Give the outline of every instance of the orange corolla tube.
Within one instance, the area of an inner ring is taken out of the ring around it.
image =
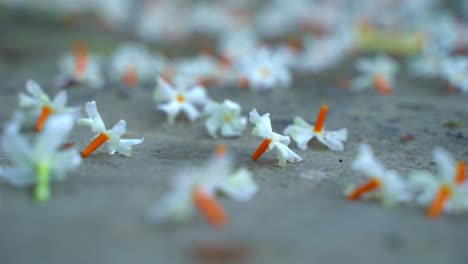
[[[259,146],[252,156],[253,161],[254,160],[257,160],[265,153],[269,146],[272,140],[268,138],[269,139],[265,139]]]
[[[348,200],[352,201],[357,200],[361,198],[363,194],[373,191],[379,188],[380,188],[381,184],[379,180],[377,178],[373,177],[368,181],[358,187],[352,192],[348,195]]]
[[[202,188],[196,187],[193,192],[193,200],[195,205],[204,216],[213,226],[221,228],[225,226],[228,222],[228,218],[226,213],[224,209],[218,201],[213,197],[206,192]]]

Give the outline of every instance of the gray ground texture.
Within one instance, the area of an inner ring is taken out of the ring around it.
[[[85,101],[96,100],[102,116],[109,126],[120,119],[128,120],[128,137],[145,137],[145,143],[136,147],[132,157],[110,156],[100,149],[83,163],[65,182],[52,184],[52,200],[45,204],[37,204],[32,200],[32,189],[15,189],[5,182],[0,182],[0,263],[291,263],[468,263],[468,216],[444,216],[437,220],[428,220],[421,208],[404,206],[385,210],[379,204],[367,201],[349,203],[343,196],[343,189],[349,183],[359,183],[364,178],[349,169],[360,142],[367,142],[374,148],[376,156],[387,166],[404,174],[416,169],[435,170],[431,154],[433,146],[443,146],[459,159],[468,159],[467,145],[468,137],[466,99],[459,94],[448,94],[442,89],[443,81],[410,78],[403,73],[399,75],[395,93],[387,97],[380,96],[376,91],[354,94],[336,87],[336,81],[340,76],[353,75],[352,63],[348,62],[327,74],[295,76],[293,89],[258,94],[243,90],[214,88],[209,90],[210,97],[218,101],[228,98],[240,103],[246,116],[254,106],[261,113],[270,112],[274,130],[281,132],[297,114],[312,122],[323,103],[330,107],[327,124],[328,129],[348,128],[350,134],[344,152],[333,152],[317,144],[311,144],[308,150],[301,151],[291,144],[304,161],[278,168],[274,155],[268,153],[255,163],[250,156],[262,139],[250,135],[251,125],[240,138],[212,140],[207,134],[201,120],[191,124],[182,118],[173,126],[166,124],[164,114],[155,110],[150,87],[137,90],[129,96],[111,85],[101,92],[80,88],[70,89],[70,105],[84,105]],[[167,192],[169,179],[182,167],[203,165],[218,143],[226,144],[237,161],[237,166],[245,166],[252,172],[260,190],[250,202],[242,203],[221,199],[230,217],[230,223],[225,230],[214,230],[199,214],[190,222],[180,225],[153,225],[145,219],[145,210]],[[20,22],[11,14],[0,13],[0,92],[0,123],[7,121],[17,106],[17,94],[24,89],[25,80],[36,79],[45,90],[53,94],[57,91],[49,88],[56,73],[56,61],[77,38],[86,39],[93,50],[107,54],[126,37],[103,34],[96,30],[73,30],[40,19]],[[91,135],[88,129],[76,126],[71,139],[81,149],[86,146]],[[463,126],[449,129],[443,125],[449,121],[459,122]],[[415,140],[408,142],[400,141],[405,132],[414,135]],[[8,158],[0,152],[0,165],[10,165]]]

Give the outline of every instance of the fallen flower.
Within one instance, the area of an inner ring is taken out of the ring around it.
[[[226,225],[228,220],[227,215],[222,206],[216,198],[216,194],[220,192],[237,201],[247,201],[257,192],[257,187],[248,170],[241,168],[236,171],[232,171],[232,161],[226,153],[224,146],[220,145],[217,150],[216,156],[210,161],[206,167],[195,169],[191,168],[185,170],[176,177],[171,183],[172,187],[172,191],[154,206],[150,208],[149,215],[152,220],[158,222],[167,220],[180,221],[190,219],[197,208],[211,224],[216,227],[222,227]]]
[[[251,157],[255,160],[259,159],[265,152],[272,150],[276,148],[276,152],[278,159],[278,166],[285,166],[287,161],[290,162],[298,162],[303,161],[301,157],[288,148],[288,144],[291,142],[289,136],[284,136],[276,133],[272,131],[271,122],[269,113],[267,113],[262,116],[260,116],[255,108],[249,113],[250,116],[249,121],[256,126],[254,128],[252,131],[252,135],[257,136],[264,138],[264,140]]]
[[[70,114],[75,114],[79,111],[79,107],[66,107],[67,99],[67,91],[60,91],[52,101],[48,95],[44,92],[36,82],[32,80],[28,80],[26,84],[26,93],[19,93],[19,107],[22,109],[32,113],[39,116],[36,125],[36,131],[39,133],[49,117],[49,116],[54,115],[67,113]]]
[[[108,153],[112,155],[117,152],[122,155],[127,156],[131,156],[133,146],[140,144],[144,141],[144,138],[140,139],[121,139],[122,135],[126,133],[126,122],[122,119],[114,125],[111,129],[107,130],[103,121],[97,109],[96,102],[95,101],[87,102],[85,108],[88,118],[79,118],[77,124],[91,127],[92,132],[97,133],[92,139],[92,141],[82,153],[82,157],[86,158],[99,147],[106,142],[108,143]]]
[[[356,188],[354,188],[347,193],[348,200],[352,201],[357,200],[363,197],[379,199],[384,206],[391,207],[398,203],[407,202],[412,198],[408,185],[394,170],[387,170],[379,161],[374,158],[372,150],[370,146],[362,143],[359,148],[358,156],[352,164],[352,168],[357,171],[364,173],[364,175],[370,178],[369,180]]]
[[[314,126],[311,125],[304,120],[300,117],[295,117],[292,125],[287,126],[283,133],[286,135],[290,135],[297,144],[301,150],[306,150],[308,142],[314,138],[317,138],[318,141],[325,145],[332,150],[339,151],[343,151],[344,147],[343,143],[347,138],[347,129],[342,129],[335,131],[328,131],[324,130],[324,126],[328,109],[328,105],[323,105],[317,117],[317,120]]]
[[[239,104],[229,100],[224,100],[223,104],[215,102],[210,102],[206,105],[203,113],[209,117],[205,120],[205,125],[210,136],[216,139],[217,135],[217,131],[219,130],[222,136],[227,137],[240,136],[246,127],[247,119],[240,116],[241,112],[241,108]]]
[[[433,150],[433,158],[438,168],[438,174],[433,176],[430,172],[419,171],[415,172],[410,175],[410,182],[415,191],[419,193],[417,197],[418,205],[428,206],[427,215],[430,218],[437,218],[444,211],[450,213],[459,213],[468,210],[468,186],[466,183],[465,161],[460,161],[456,162],[450,154],[440,147]]]
[[[388,95],[392,93],[393,89],[393,83],[394,77],[398,69],[398,65],[395,61],[385,55],[381,55],[373,59],[361,59],[357,61],[356,68],[362,75],[353,80],[352,89],[358,91],[371,87],[375,87],[382,95]]]
[[[159,77],[158,80],[158,85],[153,94],[153,98],[157,103],[166,102],[157,106],[159,109],[167,114],[169,123],[173,124],[175,119],[179,113],[181,111],[185,112],[189,120],[193,121],[198,118],[200,114],[194,105],[198,105],[202,106],[207,104],[209,100],[205,90],[200,86],[197,85],[188,89],[187,84],[181,84],[174,87],[164,80],[163,78]]]
[[[111,77],[114,81],[123,83],[127,87],[134,88],[143,83],[150,81],[157,74],[161,72],[167,60],[162,56],[155,56],[144,46],[133,43],[125,43],[118,47],[112,56],[111,63]]]
[[[450,86],[457,88],[464,93],[468,93],[468,57],[456,57],[450,58],[445,60],[442,67],[442,74],[444,78],[448,81]]]
[[[64,56],[59,62],[59,69],[60,73],[57,79],[58,86],[61,87],[65,86],[70,83],[75,83],[97,89],[102,88],[105,82],[102,70],[102,65],[100,59],[96,56],[90,54],[84,42],[77,42],[73,49],[73,53],[64,55]]]
[[[78,151],[74,148],[70,148],[66,150],[61,150],[61,146],[67,138],[73,126],[73,116],[67,114],[55,115],[46,123],[42,132],[38,134],[33,145],[28,142],[26,138],[19,133],[21,123],[23,119],[23,115],[18,113],[5,127],[1,143],[3,151],[14,162],[15,166],[6,168],[0,168],[0,177],[4,178],[16,187],[23,187],[35,184],[34,195],[35,200],[39,202],[44,202],[48,200],[50,196],[50,180],[64,181],[66,177],[66,173],[74,169],[82,163]]]
[[[287,59],[282,53],[271,51],[265,48],[262,48],[257,51],[252,56],[246,57],[241,61],[241,67],[243,71],[240,82],[253,90],[267,90],[280,87],[286,88],[290,86],[292,77],[289,69],[287,66]]]

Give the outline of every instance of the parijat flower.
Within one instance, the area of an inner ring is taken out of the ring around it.
[[[209,102],[209,99],[205,90],[201,86],[195,85],[192,86],[185,83],[177,85],[174,87],[160,77],[158,80],[158,85],[153,94],[153,99],[158,103],[163,103],[158,105],[158,109],[165,112],[168,117],[168,121],[171,125],[181,110],[187,115],[189,121],[193,121],[199,117],[200,113],[195,106],[198,105],[203,106]]]
[[[295,117],[293,122],[295,124],[287,126],[283,134],[291,136],[301,150],[307,149],[308,142],[314,138],[317,138],[317,140],[325,145],[332,150],[339,151],[344,151],[344,146],[343,142],[347,140],[347,129],[342,129],[335,131],[328,131],[324,130],[324,127],[326,116],[328,109],[328,105],[323,105],[317,117],[317,120],[314,126],[311,125],[304,120],[300,117]]]
[[[292,79],[290,71],[287,65],[287,58],[283,57],[282,54],[274,52],[265,48],[261,48],[249,57],[246,57],[242,60],[241,65],[242,71],[240,83],[243,86],[249,87],[253,90],[267,90],[280,87],[289,87]]]
[[[92,139],[92,141],[82,152],[82,157],[86,158],[99,147],[106,142],[108,143],[108,153],[112,155],[116,153],[126,156],[131,156],[132,152],[132,146],[140,144],[144,141],[144,138],[138,139],[121,139],[122,135],[124,135],[126,131],[126,124],[125,120],[121,120],[114,125],[110,130],[106,129],[105,125],[97,109],[95,100],[90,102],[86,103],[85,110],[89,118],[79,118],[77,124],[91,127],[92,132],[97,133]]]
[[[58,86],[60,87],[77,84],[87,86],[93,88],[102,88],[105,81],[103,76],[101,62],[97,57],[90,54],[84,42],[79,42],[74,45],[73,52],[74,53],[65,55],[59,62],[59,69],[60,73],[57,79]]]
[[[356,188],[351,187],[347,193],[348,200],[352,201],[357,200],[363,197],[368,198],[372,198],[380,200],[383,205],[387,207],[391,207],[398,203],[409,202],[412,197],[408,183],[398,175],[396,171],[386,169],[379,161],[374,158],[372,150],[367,144],[360,144],[358,155],[351,168],[362,173],[370,179]]]
[[[60,91],[52,101],[48,95],[44,92],[36,82],[32,80],[28,80],[26,84],[26,93],[19,93],[19,105],[20,109],[30,112],[35,115],[39,115],[36,125],[36,131],[39,132],[42,128],[46,122],[50,115],[54,115],[67,113],[70,114],[75,114],[79,111],[79,107],[66,107],[67,99],[67,91]]]
[[[159,74],[165,63],[165,58],[161,56],[155,56],[144,46],[133,43],[126,43],[117,48],[117,49],[112,56],[111,67],[111,77],[114,81],[123,83],[126,87],[133,88],[141,84],[149,81],[153,79],[155,75]]]
[[[444,78],[448,81],[451,86],[459,89],[462,93],[468,94],[468,57],[453,57],[455,58],[450,58],[444,61],[443,65],[443,69],[442,73]]]
[[[357,61],[356,67],[359,72],[361,72],[361,76],[357,77],[352,84],[352,89],[357,91],[371,87],[373,87],[379,91],[383,95],[388,95],[393,92],[393,88],[394,77],[398,69],[398,65],[395,61],[385,55],[381,55],[373,59],[361,59]]]
[[[204,114],[208,116],[205,122],[206,129],[211,137],[216,138],[217,136],[217,131],[219,130],[221,135],[225,137],[229,137],[240,136],[243,132],[245,130],[247,121],[246,117],[240,116],[241,112],[241,108],[239,104],[229,100],[224,100],[223,104],[212,101],[208,103],[205,107]]]
[[[15,166],[6,168],[0,168],[0,177],[4,178],[16,187],[23,187],[35,184],[34,197],[38,202],[43,202],[48,200],[50,196],[50,181],[53,180],[63,181],[66,177],[66,173],[80,165],[81,159],[78,152],[75,148],[71,148],[61,151],[61,147],[67,138],[73,126],[74,120],[74,116],[67,114],[55,115],[51,117],[40,134],[38,134],[33,144],[29,143],[26,138],[19,133],[21,123],[23,119],[23,114],[17,113],[12,121],[9,122],[5,127],[2,139],[2,148],[5,154],[14,162]]]
[[[249,121],[256,126],[252,129],[252,135],[257,136],[264,138],[264,140],[259,146],[252,156],[252,159],[255,160],[259,159],[266,151],[272,150],[276,148],[276,152],[278,159],[278,166],[285,166],[287,162],[298,162],[303,161],[301,157],[288,148],[288,144],[291,142],[289,136],[284,136],[276,133],[272,131],[271,123],[269,115],[271,114],[267,113],[262,116],[260,116],[255,108],[249,113]]]
[[[228,220],[227,214],[217,199],[217,192],[220,192],[237,201],[247,201],[256,193],[257,187],[248,170],[241,168],[236,171],[232,172],[232,161],[226,153],[224,146],[220,145],[217,150],[216,156],[210,161],[206,167],[195,169],[186,169],[173,179],[172,184],[172,191],[154,206],[150,208],[149,214],[151,219],[157,222],[166,221],[166,220],[179,221],[190,219],[193,215],[196,209],[215,227],[222,227],[226,225]]]
[[[448,57],[447,52],[440,48],[429,46],[425,46],[421,55],[416,58],[412,59],[409,64],[411,73],[417,76],[430,77],[438,77],[442,75],[443,71],[443,66],[445,61]]]
[[[432,175],[431,173],[419,171],[415,172],[410,175],[410,182],[414,189],[418,194],[416,201],[423,206],[428,206],[427,215],[430,218],[437,218],[443,211],[451,213],[458,213],[468,210],[468,186],[466,183],[465,166],[465,161],[460,161],[456,162],[450,154],[440,147],[433,150],[433,158],[439,170],[437,175]]]

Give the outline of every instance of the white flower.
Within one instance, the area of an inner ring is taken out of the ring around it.
[[[105,82],[103,74],[101,61],[95,55],[89,54],[86,46],[79,42],[74,48],[73,53],[64,55],[59,62],[59,75],[57,79],[58,86],[61,87],[76,83],[82,85],[97,89],[102,88]]]
[[[172,191],[153,207],[151,207],[149,213],[152,220],[158,222],[166,220],[171,220],[180,221],[190,219],[197,208],[203,214],[212,225],[219,227],[224,226],[227,222],[227,216],[222,207],[216,198],[217,193],[220,192],[237,201],[248,201],[257,192],[257,187],[248,170],[241,168],[236,171],[232,171],[232,161],[228,155],[226,155],[224,147],[222,146],[217,149],[217,155],[204,167],[196,169],[192,168],[184,170],[171,182],[172,187]]]
[[[231,63],[242,60],[247,56],[254,54],[258,46],[258,41],[255,33],[251,30],[244,30],[236,31],[232,32],[228,32],[222,35],[220,40],[218,44],[218,50],[226,60],[227,60]]]
[[[300,117],[294,118],[294,124],[287,127],[284,131],[284,135],[290,135],[297,144],[301,150],[306,150],[308,142],[314,138],[317,138],[317,140],[328,147],[332,150],[339,151],[344,151],[344,146],[343,142],[347,140],[347,129],[342,129],[335,131],[328,131],[324,130],[324,126],[326,115],[328,108],[325,104],[321,110],[317,118],[317,120],[314,126],[308,124],[305,120]]]
[[[443,66],[444,62],[447,58],[448,54],[442,50],[442,49],[426,45],[423,50],[423,53],[418,57],[410,61],[410,69],[413,74],[417,76],[432,77],[438,77],[442,75],[443,71]]]
[[[29,112],[39,116],[36,126],[36,131],[40,131],[47,120],[49,116],[54,115],[67,113],[70,114],[75,114],[79,111],[79,107],[66,107],[67,99],[67,91],[60,91],[52,101],[48,95],[44,92],[36,82],[32,80],[28,80],[26,84],[26,93],[19,93],[19,105],[20,109],[25,110]]]
[[[305,38],[304,43],[304,48],[303,52],[299,54],[298,58],[293,65],[293,67],[301,71],[309,71],[317,73],[335,66],[343,57],[351,44],[348,35],[340,32],[330,37],[315,38],[309,37]]]
[[[175,83],[185,82],[189,83],[191,82],[203,85],[208,82],[212,81],[216,81],[220,74],[218,62],[211,57],[207,55],[200,55],[193,58],[176,61],[170,69],[176,75],[172,78]]]
[[[18,113],[13,120],[6,125],[2,139],[2,148],[4,152],[12,161],[15,165],[14,167],[0,168],[0,177],[4,178],[16,187],[23,187],[35,184],[35,199],[40,202],[47,201],[50,195],[49,184],[51,180],[63,181],[66,177],[66,173],[74,169],[81,163],[81,159],[77,150],[73,148],[61,151],[60,148],[67,138],[73,126],[74,117],[68,114],[55,115],[51,117],[44,127],[41,133],[37,135],[34,144],[30,144],[25,137],[19,133],[21,123],[23,119],[22,115]]]
[[[91,127],[92,132],[96,133],[88,147],[82,152],[82,156],[86,158],[96,149],[106,142],[108,143],[108,153],[112,155],[117,152],[122,155],[127,156],[131,156],[132,152],[132,146],[140,144],[144,141],[144,138],[140,139],[121,139],[122,135],[124,135],[126,131],[126,122],[122,119],[114,125],[111,129],[107,130],[103,121],[97,109],[95,100],[90,102],[86,103],[85,110],[89,118],[79,118],[77,124]]]
[[[249,113],[249,121],[256,126],[254,128],[252,131],[252,135],[261,137],[265,139],[253,155],[252,158],[256,161],[264,152],[272,150],[276,148],[276,152],[278,159],[278,166],[285,166],[287,161],[290,162],[298,162],[303,161],[301,157],[288,148],[288,144],[291,142],[289,136],[284,136],[276,133],[272,131],[271,123],[269,113],[267,113],[262,116],[260,116],[255,108]]]
[[[172,86],[159,76],[158,81],[158,85],[154,92],[153,97],[157,103],[166,102],[158,105],[158,109],[165,112],[168,117],[168,122],[172,124],[180,111],[183,111],[191,122],[198,118],[200,114],[195,105],[203,106],[209,102],[209,99],[203,87],[197,85],[188,89],[187,84],[182,84],[175,87]]]
[[[165,63],[165,58],[161,56],[155,56],[144,46],[134,43],[125,43],[118,47],[116,51],[113,53],[111,63],[111,77],[114,81],[123,83],[128,87],[135,87],[143,83],[153,80],[154,76],[160,73]]]
[[[361,76],[360,76],[353,80],[352,89],[357,91],[368,88],[373,87],[379,91],[383,95],[387,95],[391,93],[394,87],[393,88],[394,77],[398,69],[398,65],[395,61],[385,55],[381,55],[373,59],[359,59],[356,64],[356,67],[359,72],[361,72]]]
[[[216,139],[217,135],[217,131],[219,130],[221,135],[225,137],[229,137],[240,136],[246,127],[247,119],[240,116],[241,112],[241,108],[239,104],[229,100],[225,100],[222,104],[215,102],[210,102],[206,105],[203,113],[209,117],[205,120],[205,125],[210,136]]]
[[[243,59],[241,63],[243,74],[241,74],[241,78],[247,82],[247,86],[254,90],[267,90],[279,87],[289,87],[292,79],[290,71],[287,65],[288,58],[284,57],[284,53],[280,53],[274,52],[265,48],[261,48],[250,56]]]
[[[396,171],[386,169],[379,161],[374,158],[371,147],[365,144],[361,144],[359,148],[358,156],[352,164],[352,169],[363,173],[365,176],[371,179],[353,190],[347,194],[349,200],[356,200],[362,197],[379,199],[384,206],[389,207],[393,206],[398,203],[409,202],[412,197],[408,183],[399,176]]]
[[[459,89],[462,93],[468,94],[468,57],[464,56],[465,57],[455,57],[447,59],[443,64],[443,77],[448,81],[450,85]]]
[[[418,204],[428,207],[428,216],[432,218],[439,216],[442,211],[453,213],[457,213],[468,210],[468,186],[465,181],[465,161],[456,162],[450,154],[440,147],[433,150],[433,158],[438,168],[438,174],[433,176],[430,172],[419,171],[415,172],[410,175],[410,181],[413,188],[418,193],[417,200]]]

